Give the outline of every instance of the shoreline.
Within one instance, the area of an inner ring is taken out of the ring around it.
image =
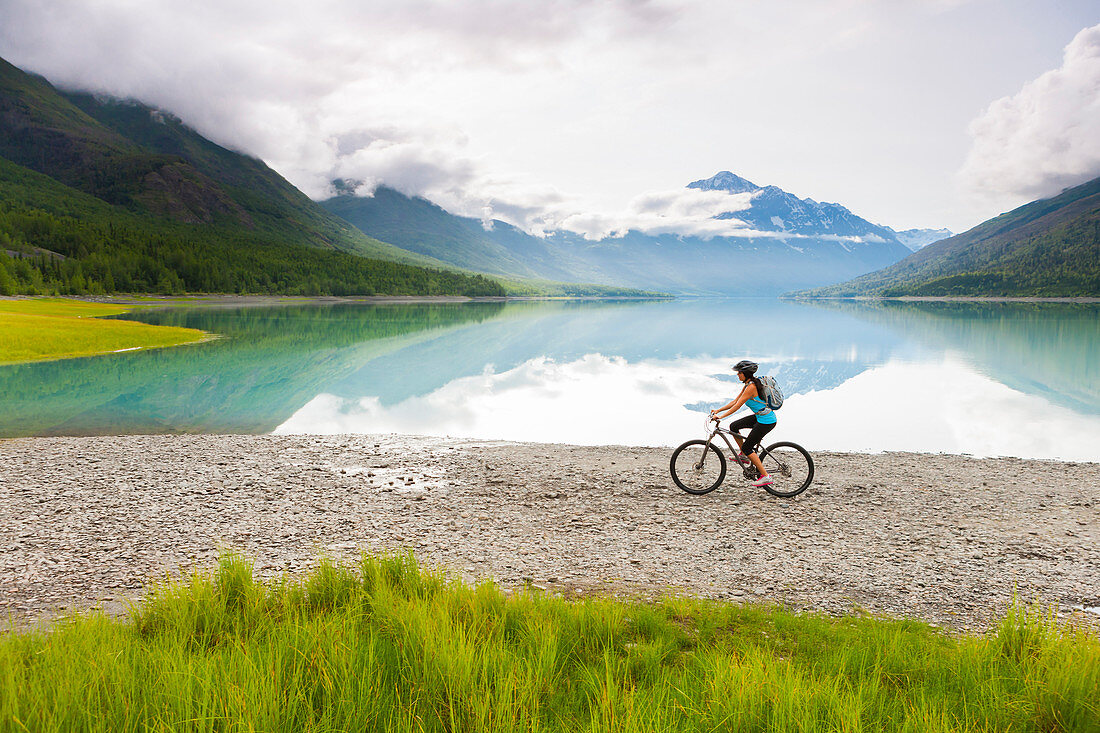
[[[151,579],[212,565],[221,549],[236,549],[255,560],[257,575],[269,577],[310,568],[321,554],[347,559],[363,551],[413,550],[424,564],[446,569],[469,583],[491,578],[507,589],[528,585],[563,594],[610,593],[655,597],[671,593],[834,613],[863,612],[919,619],[957,630],[981,630],[996,619],[1014,597],[1058,607],[1063,614],[1100,605],[1100,499],[1086,489],[1100,485],[1100,464],[1045,461],[1037,472],[1032,460],[907,453],[863,454],[817,452],[815,484],[797,499],[778,499],[731,477],[714,493],[694,498],[675,488],[668,475],[668,449],[436,439],[394,435],[164,435],[73,438],[16,438],[0,440],[0,544],[11,549],[0,556],[0,611],[23,623],[49,620],[64,610],[101,604],[115,614]],[[1095,614],[1081,613],[1085,623],[1096,623]]]
[[[277,295],[199,294],[181,295],[120,294],[115,295],[43,296],[0,296],[0,301],[46,299],[130,306],[132,310],[148,310],[177,307],[230,308],[288,305],[338,305],[342,304],[391,305],[540,302],[632,302],[704,299],[757,299],[796,302],[837,301],[867,302],[1022,303],[1100,304],[1100,297],[1083,296],[1061,297],[965,296],[904,296],[888,297],[866,296],[809,296],[782,294],[761,296],[753,295],[683,295],[609,296],[591,295],[557,296],[518,295],[510,296],[460,296],[438,295],[394,296],[386,295],[364,296],[301,296]]]
[[[492,296],[423,295],[325,296],[261,295],[213,294],[160,295],[148,294],[118,294],[114,295],[80,295],[48,296],[38,295],[0,296],[0,302],[7,300],[63,300],[132,306],[147,309],[167,307],[230,307],[329,304],[447,304],[494,302],[563,301],[661,301],[673,300],[678,296],[657,294],[644,296],[614,295],[538,296],[534,295]]]
[[[1087,304],[1100,303],[1100,297],[1084,296],[1065,296],[1051,297],[1029,296],[893,296],[889,297],[869,296],[822,296],[782,295],[777,297],[784,300],[803,301],[832,300],[863,301],[880,302],[884,301],[897,302],[969,302],[1038,303],[1082,303]]]

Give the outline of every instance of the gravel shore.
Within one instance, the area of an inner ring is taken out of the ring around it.
[[[54,617],[66,608],[101,604],[112,612],[138,596],[147,578],[212,565],[220,548],[236,548],[254,559],[261,576],[308,569],[320,554],[350,558],[362,550],[414,549],[423,564],[446,568],[469,581],[491,578],[509,588],[526,584],[569,594],[592,592],[655,595],[669,591],[742,601],[765,600],[796,608],[841,612],[857,610],[923,619],[957,629],[984,629],[1017,595],[1057,606],[1065,614],[1100,605],[1100,465],[916,454],[816,454],[817,476],[809,490],[795,499],[777,499],[733,476],[713,494],[695,498],[676,489],[667,473],[670,449],[451,441],[402,436],[252,436],[204,435],[18,439],[0,441],[0,612],[21,624]],[[1075,613],[1095,623],[1093,611]]]

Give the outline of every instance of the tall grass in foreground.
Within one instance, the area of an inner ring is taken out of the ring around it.
[[[574,602],[529,592],[506,596],[491,583],[470,588],[422,570],[407,556],[363,558],[357,569],[326,562],[305,579],[255,583],[249,562],[227,555],[214,575],[201,575],[156,589],[123,621],[92,614],[57,623],[47,632],[10,633],[0,638],[0,730],[394,730],[401,731],[606,730],[610,731],[729,730],[937,731],[941,730],[1100,731],[1100,639],[1084,631],[1059,627],[1051,618],[1021,607],[1013,608],[993,634],[956,639],[922,623],[861,617],[833,618],[684,598],[651,603],[592,598]]]

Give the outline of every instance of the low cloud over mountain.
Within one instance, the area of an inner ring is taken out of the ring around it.
[[[973,112],[1055,63],[1050,56],[1096,17],[1087,0],[1065,0],[1055,12],[1028,0],[1004,0],[994,27],[987,4],[952,0],[894,3],[823,0],[791,9],[776,3],[719,3],[696,0],[557,0],[545,4],[503,0],[334,0],[312,5],[277,2],[261,6],[246,0],[196,0],[187,3],[66,0],[0,0],[0,56],[65,88],[132,98],[169,111],[210,140],[261,159],[314,199],[327,197],[331,179],[361,180],[364,192],[379,184],[424,197],[462,215],[509,220],[531,232],[570,228],[591,236],[629,229],[740,236],[733,220],[717,225],[707,217],[647,217],[646,201],[630,201],[638,191],[662,191],[717,162],[849,205],[876,220],[907,226],[968,226],[990,215],[990,204],[960,204],[947,182],[958,169]],[[1064,73],[1078,78],[1069,60]]]
[[[637,197],[623,216],[571,220],[572,228],[557,228],[535,236],[501,220],[457,216],[420,197],[409,197],[389,187],[379,186],[370,197],[358,196],[355,185],[337,181],[338,195],[321,205],[373,237],[460,267],[507,276],[594,283],[600,285],[693,294],[775,294],[811,283],[828,283],[893,263],[909,253],[892,229],[873,224],[838,204],[802,199],[774,186],[759,186],[726,170],[678,191],[651,193]]]

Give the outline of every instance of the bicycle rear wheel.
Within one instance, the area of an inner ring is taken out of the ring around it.
[[[724,481],[727,468],[725,457],[717,447],[707,441],[701,440],[690,440],[675,449],[670,460],[670,473],[677,486],[686,492],[695,495],[702,495],[714,490]]]
[[[811,483],[814,475],[814,465],[812,457],[803,447],[791,442],[777,442],[762,450],[760,454],[760,459],[774,482],[763,487],[770,493],[777,497],[790,498],[802,493]]]

